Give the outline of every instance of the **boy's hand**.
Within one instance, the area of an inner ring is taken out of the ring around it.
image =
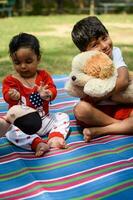
[[[17,100],[16,101],[20,99],[20,93],[15,89],[11,88],[11,90],[10,88],[8,93],[9,97],[13,100]]]
[[[42,99],[49,101],[52,95],[52,92],[48,89],[48,85],[44,85],[44,82],[41,82],[40,86],[38,87],[38,91]]]
[[[101,98],[97,97],[92,97],[88,95],[87,95],[82,99],[85,101],[91,103],[96,103],[104,99],[103,98],[102,96],[102,98],[100,97]]]

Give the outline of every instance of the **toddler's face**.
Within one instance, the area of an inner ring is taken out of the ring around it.
[[[23,48],[25,47],[18,49],[12,56],[12,58],[11,56],[14,66],[15,69],[19,75],[25,78],[29,78],[34,76],[36,73],[37,68],[40,60],[32,49],[28,48]]]
[[[92,50],[97,50],[102,52],[106,54],[111,58],[112,56],[112,48],[113,46],[111,38],[110,39],[109,35],[105,35],[107,36],[102,36],[97,39],[93,39],[89,44],[87,47],[86,51],[87,49],[87,51]]]

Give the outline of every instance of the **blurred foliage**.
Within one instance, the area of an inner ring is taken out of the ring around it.
[[[91,12],[90,8],[91,9],[94,9],[96,15],[97,14],[102,14],[104,10],[102,6],[101,7],[101,3],[126,3],[126,5],[130,5],[130,6],[114,7],[113,9],[109,9],[108,13],[119,13],[124,12],[129,13],[133,13],[133,0],[110,0],[112,1],[104,0],[27,0],[29,1],[23,0],[16,0],[16,3],[14,9],[14,15],[40,15],[59,14],[90,14]]]
[[[0,79],[1,81],[6,74],[12,73],[13,67],[10,58],[8,54],[8,46],[9,42],[13,36],[21,32],[27,32],[35,35],[39,39],[41,47],[42,57],[40,67],[48,70],[52,74],[68,74],[71,69],[71,63],[72,59],[79,51],[74,45],[71,38],[71,31],[74,24],[81,19],[89,15],[65,15],[61,15],[39,16],[25,16],[5,18],[0,18],[0,42],[1,46],[0,51]],[[133,15],[123,15],[98,15],[99,19],[104,23],[109,31],[111,37],[113,41],[115,46],[119,46],[122,50],[125,60],[130,70],[133,70],[133,36],[132,38],[133,32]]]

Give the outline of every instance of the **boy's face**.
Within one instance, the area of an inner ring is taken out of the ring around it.
[[[36,73],[37,68],[40,60],[32,49],[28,48],[21,48],[17,50],[15,54],[11,55],[13,56],[11,57],[14,65],[14,67],[18,74],[24,78],[28,78],[33,77]]]
[[[106,54],[111,58],[112,56],[112,50],[113,46],[111,38],[110,39],[109,35],[104,35],[106,36],[102,36],[97,39],[93,39],[88,45],[86,49],[86,51],[93,50],[97,50],[102,52]]]

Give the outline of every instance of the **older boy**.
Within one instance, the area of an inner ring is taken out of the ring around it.
[[[109,100],[112,94],[110,92],[110,95],[105,97],[101,99],[92,99],[91,97],[87,96],[83,99],[76,105],[74,109],[74,113],[78,121],[85,127],[83,131],[85,141],[87,142],[91,140],[93,137],[102,135],[111,134],[133,134],[133,105],[119,105]],[[106,28],[98,18],[94,16],[90,16],[81,20],[74,25],[72,32],[72,40],[82,53],[84,51],[94,50],[98,50],[107,54],[113,61],[118,72],[118,76],[116,86],[113,93],[116,93],[125,90],[128,85],[129,81],[128,69],[123,59],[121,51],[118,47],[114,47],[108,32]]]

